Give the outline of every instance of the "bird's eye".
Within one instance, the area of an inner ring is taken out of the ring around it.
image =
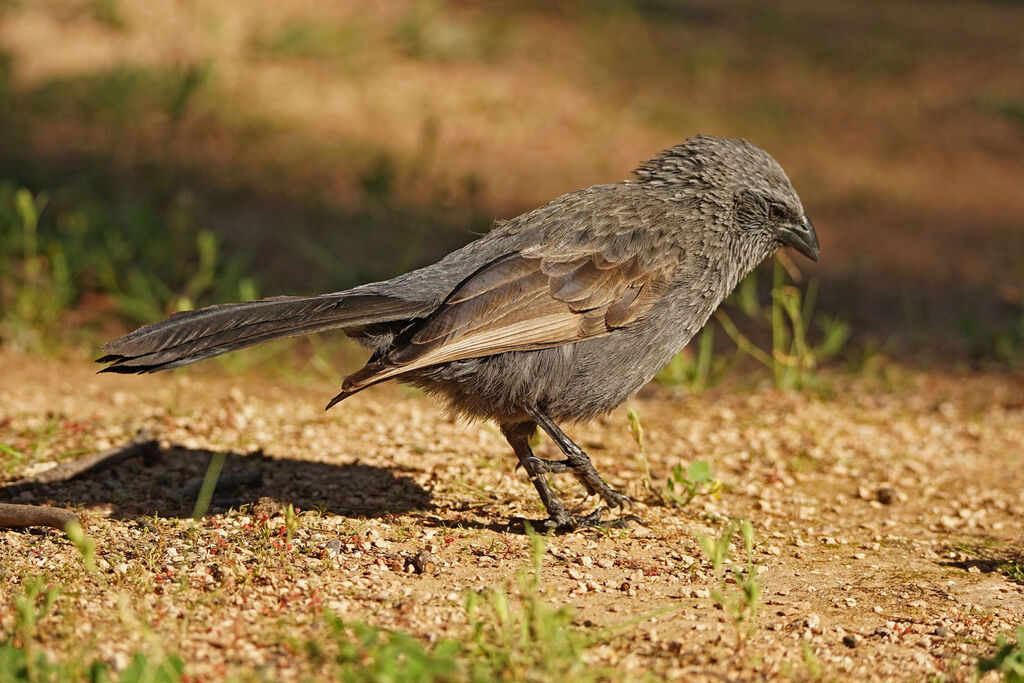
[[[773,202],[769,204],[768,211],[768,217],[771,222],[780,222],[786,218],[787,212],[784,207]]]

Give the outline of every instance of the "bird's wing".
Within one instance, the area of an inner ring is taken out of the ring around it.
[[[410,371],[447,362],[513,351],[541,349],[591,339],[638,322],[664,292],[674,271],[675,259],[659,257],[657,250],[632,248],[616,243],[614,250],[593,248],[589,240],[578,240],[570,247],[565,243],[531,248],[493,260],[462,282],[432,314],[398,336],[391,350],[346,379],[340,399],[370,385]],[[608,241],[595,240],[608,248]]]

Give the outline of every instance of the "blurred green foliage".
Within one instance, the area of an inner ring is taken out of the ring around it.
[[[121,64],[99,71],[50,78],[27,93],[23,106],[38,114],[71,117],[80,122],[93,121],[124,128],[132,120],[156,113],[164,115],[172,126],[181,119],[190,102],[213,76],[212,68],[206,64],[200,63],[154,69],[127,64]]]
[[[344,57],[354,52],[359,40],[359,31],[355,25],[329,25],[307,22],[292,22],[281,27],[270,35],[255,42],[254,48],[258,51],[277,56],[307,58]]]
[[[978,109],[992,115],[1004,118],[1024,128],[1024,94],[1010,94],[1003,92],[987,91],[976,96],[974,104]]]
[[[789,274],[783,264],[786,256],[779,256],[771,265],[772,280],[769,287],[759,283],[768,267],[760,268],[745,278],[691,345],[681,351],[655,378],[663,384],[682,387],[697,393],[717,384],[747,356],[770,371],[775,387],[781,389],[823,388],[818,371],[821,366],[846,351],[851,332],[849,323],[838,317],[816,312],[818,281],[813,279],[804,286],[798,286],[794,279],[799,273]],[[727,354],[714,348],[714,333],[720,327],[734,344]],[[762,303],[758,287],[769,291],[769,300]],[[743,329],[734,320],[734,316],[742,323]]]
[[[118,206],[80,187],[56,187],[49,193],[34,193],[7,183],[0,183],[0,334],[19,348],[38,349],[73,338],[77,330],[63,330],[64,319],[77,307],[92,307],[97,314],[117,314],[132,323],[152,322],[173,311],[232,298],[257,296],[255,282],[243,274],[249,270],[242,258],[222,259],[215,236],[196,223],[194,201],[186,194],[177,194],[162,201],[130,201]]]
[[[135,652],[130,661],[120,672],[115,672],[110,664],[83,651],[76,657],[57,662],[39,643],[39,623],[56,612],[55,605],[63,593],[67,595],[68,591],[45,575],[21,578],[22,592],[13,596],[12,602],[13,624],[9,633],[0,633],[0,681],[7,683],[68,683],[80,681],[107,683],[116,680],[122,683],[176,683],[183,678],[184,661],[176,655],[160,655],[154,657],[142,652]]]
[[[999,636],[995,644],[995,652],[988,658],[980,658],[977,664],[977,672],[979,676],[993,671],[1001,673],[1004,683],[1024,683],[1024,625],[1019,625],[1016,630],[1014,641],[1003,635]]]

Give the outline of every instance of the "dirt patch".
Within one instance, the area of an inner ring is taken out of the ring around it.
[[[20,456],[3,455],[7,479],[45,467],[45,463],[127,441],[143,426],[161,438],[163,459],[153,466],[133,461],[89,480],[9,489],[3,496],[12,502],[69,504],[80,509],[97,544],[98,574],[86,573],[76,548],[57,532],[8,531],[0,533],[0,597],[4,630],[13,629],[12,601],[32,575],[64,586],[56,611],[40,622],[38,638],[45,650],[62,659],[85,650],[122,667],[138,649],[159,646],[182,656],[189,674],[203,680],[263,671],[275,680],[317,675],[317,665],[301,644],[323,636],[323,610],[410,633],[429,642],[466,633],[465,590],[515,585],[516,571],[530,563],[529,539],[505,530],[509,517],[540,515],[542,509],[495,428],[487,424],[463,425],[445,417],[434,402],[399,387],[375,387],[326,414],[321,410],[332,386],[188,372],[146,378],[95,376],[89,363],[0,354],[5,399],[0,410],[0,441]],[[548,540],[540,582],[548,602],[573,606],[577,627],[591,633],[642,618],[602,638],[583,653],[587,665],[622,674],[680,678],[757,677],[916,679],[941,674],[968,681],[977,656],[1024,619],[1024,537],[1024,377],[893,373],[885,383],[835,379],[829,396],[759,389],[688,396],[653,387],[629,404],[641,417],[651,469],[662,481],[675,463],[706,459],[725,488],[681,508],[654,505],[624,411],[572,430],[608,478],[640,501],[634,510],[646,525],[623,530],[577,533]],[[756,532],[755,558],[764,584],[756,632],[739,652],[732,623],[709,596],[716,583],[696,536],[716,537],[734,517],[750,518]],[[223,474],[259,472],[240,488],[216,491],[206,519],[190,519],[195,488],[214,453],[227,453]],[[569,481],[559,480],[566,495],[580,494]],[[300,510],[295,520],[285,514],[288,502]]]

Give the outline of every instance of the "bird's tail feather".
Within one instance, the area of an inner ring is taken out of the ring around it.
[[[424,314],[424,303],[389,296],[351,292],[343,292],[312,297],[280,297],[248,302],[219,305],[198,310],[176,313],[163,321],[145,326],[125,336],[107,343],[103,348],[106,353],[98,362],[110,364],[100,372],[147,373],[179,367],[235,350],[283,337],[305,334],[336,328],[354,328],[379,323],[417,317]]]

